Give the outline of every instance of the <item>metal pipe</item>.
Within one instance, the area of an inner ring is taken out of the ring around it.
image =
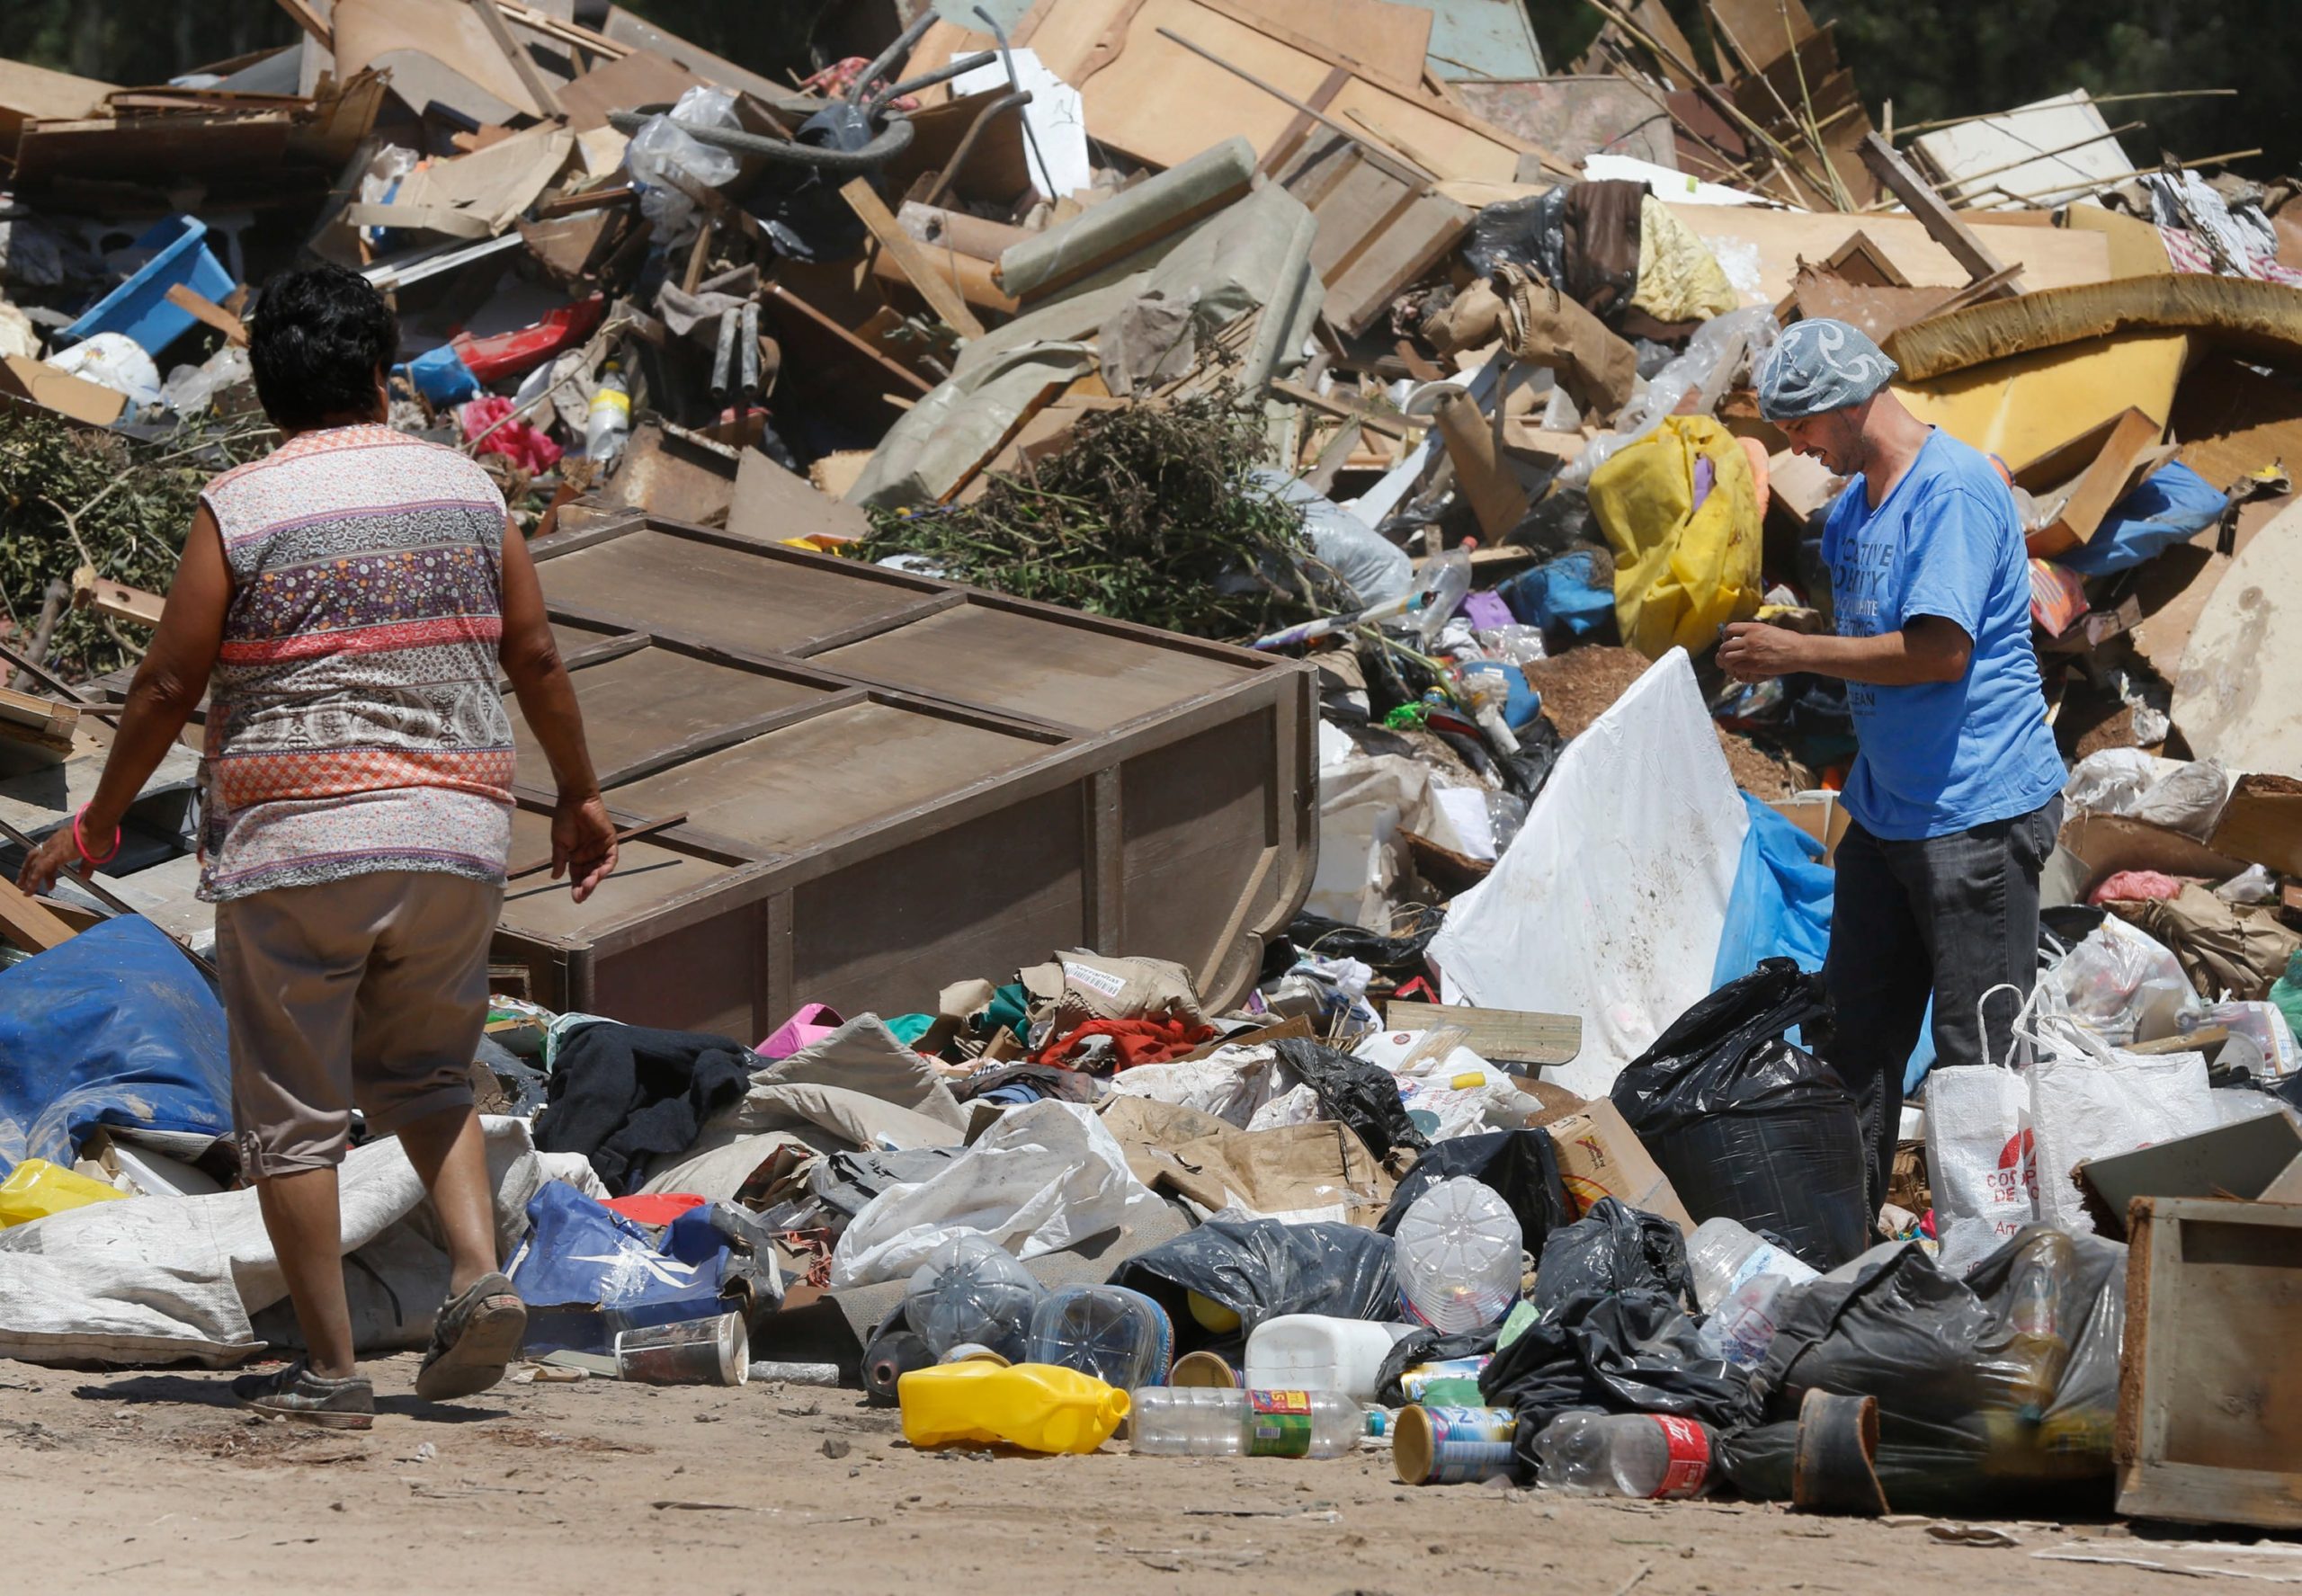
[[[888,103],[899,97],[950,79],[978,67],[996,62],[1000,58],[995,51],[986,51],[955,59],[946,66],[888,87],[880,94],[871,96],[864,108],[868,113],[877,118]]]
[[[877,58],[870,62],[850,85],[847,95],[850,103],[860,106],[870,84],[877,81],[892,67],[898,56],[906,56],[938,18],[934,7],[923,8],[919,16]]]
[[[997,42],[999,55],[1007,74],[1012,93],[1023,94],[1013,63],[1013,54],[1004,29],[982,5],[974,7],[974,15],[984,23]],[[1027,114],[1022,119],[1023,132],[1040,179],[1051,192],[1054,180]],[[1048,191],[1045,197],[1051,202],[1065,197]]]

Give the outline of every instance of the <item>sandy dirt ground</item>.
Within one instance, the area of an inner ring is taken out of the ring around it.
[[[1894,1592],[2164,1592],[2186,1563],[2302,1578],[2302,1546],[2199,1548],[2137,1536],[2122,1525],[1997,1525],[2015,1545],[1949,1545],[1918,1518],[1869,1522],[1816,1520],[1752,1504],[1603,1502],[1486,1485],[1410,1489],[1396,1483],[1385,1453],[1330,1461],[1138,1459],[1115,1446],[1086,1458],[913,1451],[901,1441],[895,1415],[847,1393],[792,1386],[658,1389],[602,1381],[504,1386],[465,1404],[427,1405],[412,1396],[413,1357],[376,1364],[380,1414],[367,1435],[257,1422],[229,1404],[226,1377],[201,1372],[88,1375],[0,1361],[0,1493],[14,1577],[0,1576],[0,1590],[463,1592],[1528,1592],[1614,1596],[1806,1590],[1862,1596]]]

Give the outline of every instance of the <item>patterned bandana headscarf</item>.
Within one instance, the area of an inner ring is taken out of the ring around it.
[[[1864,332],[1841,320],[1808,317],[1793,323],[1780,334],[1759,370],[1756,384],[1762,416],[1771,422],[1800,419],[1861,403],[1887,385],[1900,369]]]

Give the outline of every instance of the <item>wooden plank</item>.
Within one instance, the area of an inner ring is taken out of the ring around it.
[[[1947,204],[1939,193],[1876,133],[1867,135],[1859,148],[1864,164],[1974,279],[1986,278],[2005,271],[2005,265]],[[2009,292],[2019,290],[2020,277],[2010,277],[2003,285]]]
[[[2132,1204],[2118,1417],[2113,1440],[2119,1512],[2135,1517],[2292,1529],[2302,1527],[2302,1363],[2291,1356],[2292,1328],[2302,1313],[2302,1204],[2142,1198]]]
[[[328,22],[308,0],[278,0],[278,4],[304,31],[324,49],[334,51],[333,31]]]
[[[857,358],[879,370],[897,387],[917,397],[931,392],[933,385],[895,361],[780,282],[763,285],[768,301],[784,308],[800,318],[801,322],[845,346]]]
[[[1405,415],[1345,401],[1288,380],[1277,379],[1269,384],[1272,393],[1334,417],[1359,422],[1365,429],[1396,438],[1409,437],[1412,424]]]
[[[938,272],[909,235],[903,230],[867,177],[856,177],[843,186],[840,193],[889,258],[893,259],[938,317],[965,337],[980,338],[986,330],[949,279]]]
[[[2160,446],[2164,425],[2139,409],[2129,407],[2105,427],[2092,430],[2081,448],[2092,447],[2092,456],[2074,476],[2058,483],[2060,452],[2025,469],[2022,483],[2046,508],[2063,501],[2053,520],[2028,535],[2026,546],[2032,557],[2049,557],[2090,541],[2110,512],[2155,463],[2162,463],[2167,454],[2151,455]]]
[[[0,879],[0,933],[11,943],[36,955],[58,946],[76,934],[75,930],[40,903],[21,891],[12,880]]]
[[[58,755],[71,754],[79,715],[79,706],[56,701],[0,686],[0,736],[34,745]]]
[[[564,113],[549,82],[542,75],[527,48],[514,38],[495,0],[472,0],[472,4],[485,28],[547,118],[558,118]]]
[[[2252,773],[2239,777],[2208,841],[2214,851],[2263,866],[2283,876],[2302,877],[2302,782],[2289,776]]]
[[[1577,1016],[1535,1012],[1495,1010],[1392,999],[1385,1006],[1386,1026],[1394,1030],[1425,1030],[1452,1025],[1465,1030],[1464,1045],[1488,1060],[1535,1065],[1557,1065],[1571,1062],[1581,1051],[1584,1021]]]
[[[595,67],[558,90],[558,101],[571,129],[579,133],[607,126],[609,111],[659,103],[675,103],[687,89],[707,81],[687,68],[649,49],[634,49],[620,58]]]
[[[231,343],[245,347],[248,342],[248,331],[242,319],[184,284],[171,284],[165,291],[166,300],[204,324],[223,334]]]
[[[98,613],[149,628],[158,626],[165,605],[165,597],[97,575],[91,567],[82,566],[76,572],[72,600],[75,610],[94,608]]]

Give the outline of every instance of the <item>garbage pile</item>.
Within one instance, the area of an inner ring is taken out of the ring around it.
[[[1713,4],[1715,75],[1655,0],[1619,9],[1570,74],[1508,25],[1467,68],[1446,6],[1229,0],[934,16],[791,91],[618,10],[597,30],[513,0],[341,0],[296,49],[152,89],[63,79],[0,110],[0,450],[35,424],[216,468],[261,443],[244,344],[267,271],[312,254],[356,269],[395,299],[406,343],[390,380],[392,424],[476,454],[540,544],[641,515],[1241,645],[1316,674],[1316,855],[1253,979],[1218,997],[1182,963],[1074,948],[1013,969],[952,970],[932,1012],[799,1012],[758,1043],[501,999],[477,1073],[536,1368],[665,1383],[807,1378],[898,1405],[912,1444],[1245,1457],[1389,1453],[1410,1484],[1490,1478],[1644,1498],[1729,1491],[1823,1511],[2128,1512],[2292,1523],[2199,1476],[2251,1452],[2198,1416],[2211,1348],[2276,1359],[2302,1199],[2302,664],[2278,611],[2302,550],[2287,461],[2302,445],[2302,248],[2292,186],[2131,163],[2083,91],[1911,137],[1877,127],[1805,8]],[[1830,629],[1821,519],[1841,485],[1759,415],[1751,379],[1785,325],[1824,316],[1858,325],[1895,358],[1903,405],[1998,463],[2024,522],[2035,643],[2069,778],[2036,991],[2009,1058],[1940,1070],[1920,1043],[1893,1189],[1874,1206],[1852,1098],[1809,1048],[1853,728],[1842,686],[1814,676],[1743,685],[1711,659],[1729,622]],[[168,938],[131,914],[55,932],[11,904],[0,1035],[0,1354],[41,1360],[233,1362],[292,1335],[250,1191],[232,1188],[219,1014]],[[94,518],[100,476],[71,504],[16,492],[2,514],[72,557],[12,602],[4,655],[22,669],[0,736],[54,745],[92,700],[47,669],[64,605],[100,616],[128,654],[181,526]],[[406,1159],[388,1138],[353,1151],[344,1199],[361,1350],[421,1347],[442,1272]]]

